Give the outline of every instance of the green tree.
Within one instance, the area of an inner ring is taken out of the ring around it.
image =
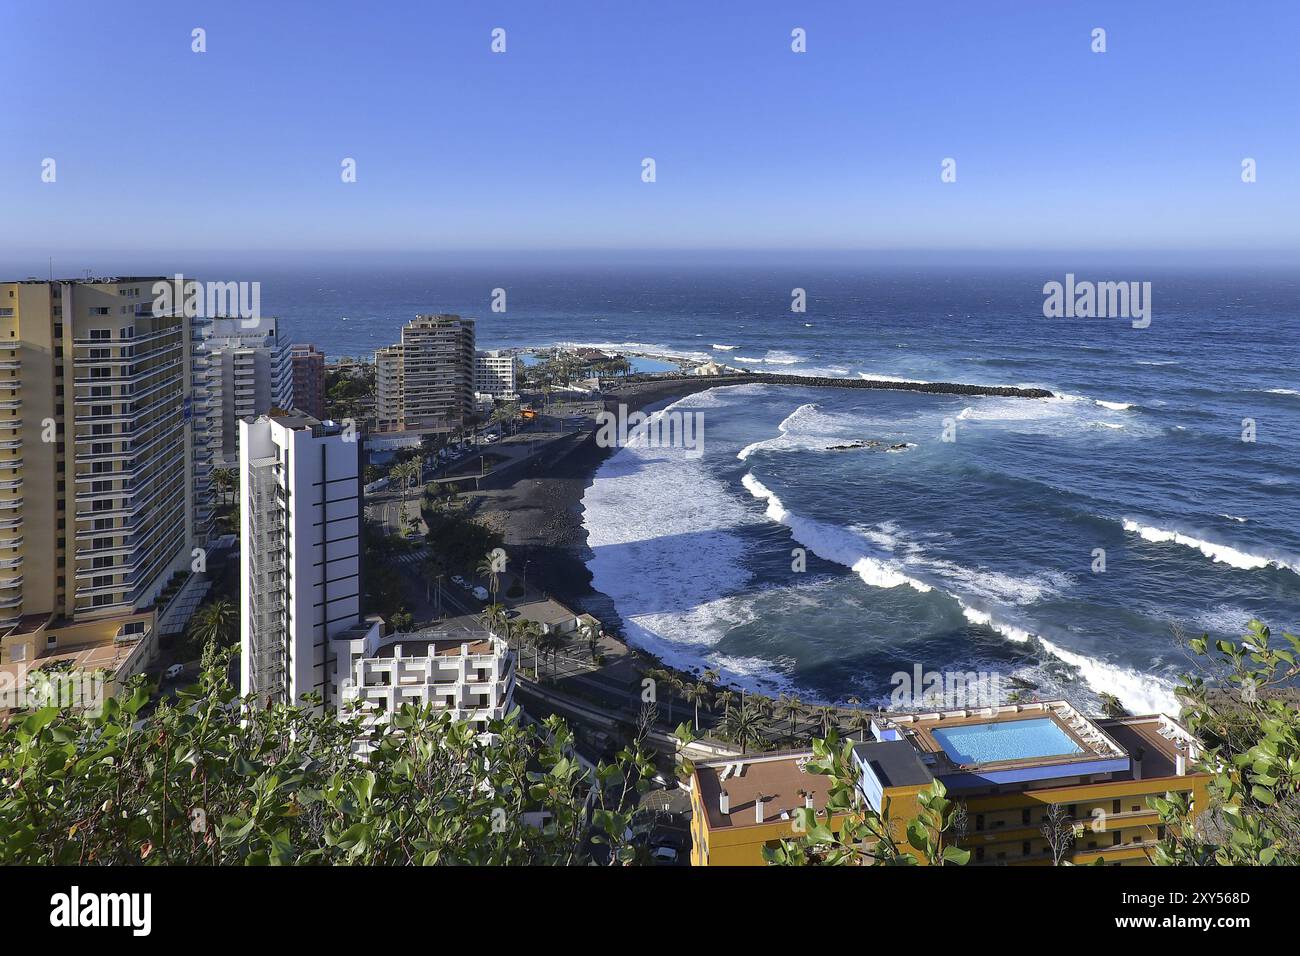
[[[225,647],[234,644],[238,622],[238,610],[232,602],[222,599],[204,605],[196,611],[189,625],[190,630],[200,648],[209,644]]]
[[[722,730],[729,738],[740,745],[742,754],[746,753],[751,745],[762,744],[764,721],[760,711],[750,702],[732,710],[723,724]]]
[[[688,702],[694,706],[694,730],[698,733],[700,728],[699,723],[699,710],[702,702],[708,709],[710,698],[710,688],[708,684],[701,682],[687,682],[684,687],[684,693]]]
[[[496,603],[500,582],[500,577],[504,570],[504,550],[496,549],[483,557],[476,567],[476,573],[487,580],[493,603]]]
[[[0,865],[430,865],[625,865],[637,861],[634,839],[652,823],[637,806],[654,770],[640,738],[633,739],[612,761],[588,770],[576,759],[571,731],[556,717],[535,728],[521,724],[517,711],[491,725],[494,743],[442,712],[406,705],[371,732],[362,730],[361,714],[327,715],[282,704],[252,707],[237,697],[224,675],[229,655],[224,653],[172,704],[164,701],[147,714],[148,688],[139,676],[95,714],[44,708],[14,719],[0,734]],[[372,752],[358,757],[352,744],[368,732]]]
[[[1155,848],[1154,863],[1166,865],[1300,865],[1300,708],[1296,704],[1295,680],[1300,676],[1300,637],[1284,632],[1279,642],[1262,622],[1253,619],[1242,642],[1219,640],[1212,647],[1207,636],[1188,642],[1205,672],[1186,676],[1179,689],[1183,722],[1201,743],[1194,766],[1213,775],[1209,784],[1210,808],[1192,806],[1186,794],[1171,793],[1147,801],[1157,810],[1166,828],[1166,838]]]
[[[788,717],[790,724],[790,738],[792,742],[797,739],[797,721],[804,711],[804,706],[801,700],[796,696],[782,693],[777,700],[775,711],[777,718]]]

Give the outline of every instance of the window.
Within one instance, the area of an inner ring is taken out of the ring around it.
[[[96,328],[89,330],[88,337],[91,341],[106,340],[111,340],[112,334],[110,329]]]

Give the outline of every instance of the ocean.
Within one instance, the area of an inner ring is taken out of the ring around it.
[[[279,315],[288,338],[315,343],[332,356],[365,354],[396,340],[401,324],[418,312],[445,311],[477,317],[480,347],[579,343],[639,348],[787,373],[1046,387],[1054,399],[978,398],[909,392],[747,385],[701,392],[671,406],[703,417],[703,453],[633,444],[607,459],[583,501],[594,586],[614,600],[630,640],[683,667],[715,667],[733,685],[796,693],[806,701],[886,701],[899,672],[990,672],[1092,706],[1107,692],[1135,711],[1171,710],[1176,679],[1190,664],[1178,636],[1238,637],[1253,616],[1281,631],[1300,624],[1300,272],[1273,269],[1107,268],[712,267],[703,264],[519,270],[304,271],[263,278],[263,312]],[[1144,329],[1123,318],[1045,318],[1043,286],[1069,271],[1080,279],[1151,281],[1151,322]],[[489,311],[492,289],[507,289],[507,312]],[[806,312],[791,312],[791,289],[806,289]]]

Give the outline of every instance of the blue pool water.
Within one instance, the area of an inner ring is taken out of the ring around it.
[[[1049,717],[1024,720],[964,726],[933,730],[932,734],[953,761],[963,764],[981,764],[997,761],[1056,756],[1082,753],[1082,749],[1058,726]]]

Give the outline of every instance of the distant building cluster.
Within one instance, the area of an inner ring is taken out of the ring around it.
[[[430,433],[446,433],[460,428],[474,411],[475,369],[475,322],[456,315],[420,315],[402,327],[400,343],[376,350],[376,430],[381,431],[414,431]]]

